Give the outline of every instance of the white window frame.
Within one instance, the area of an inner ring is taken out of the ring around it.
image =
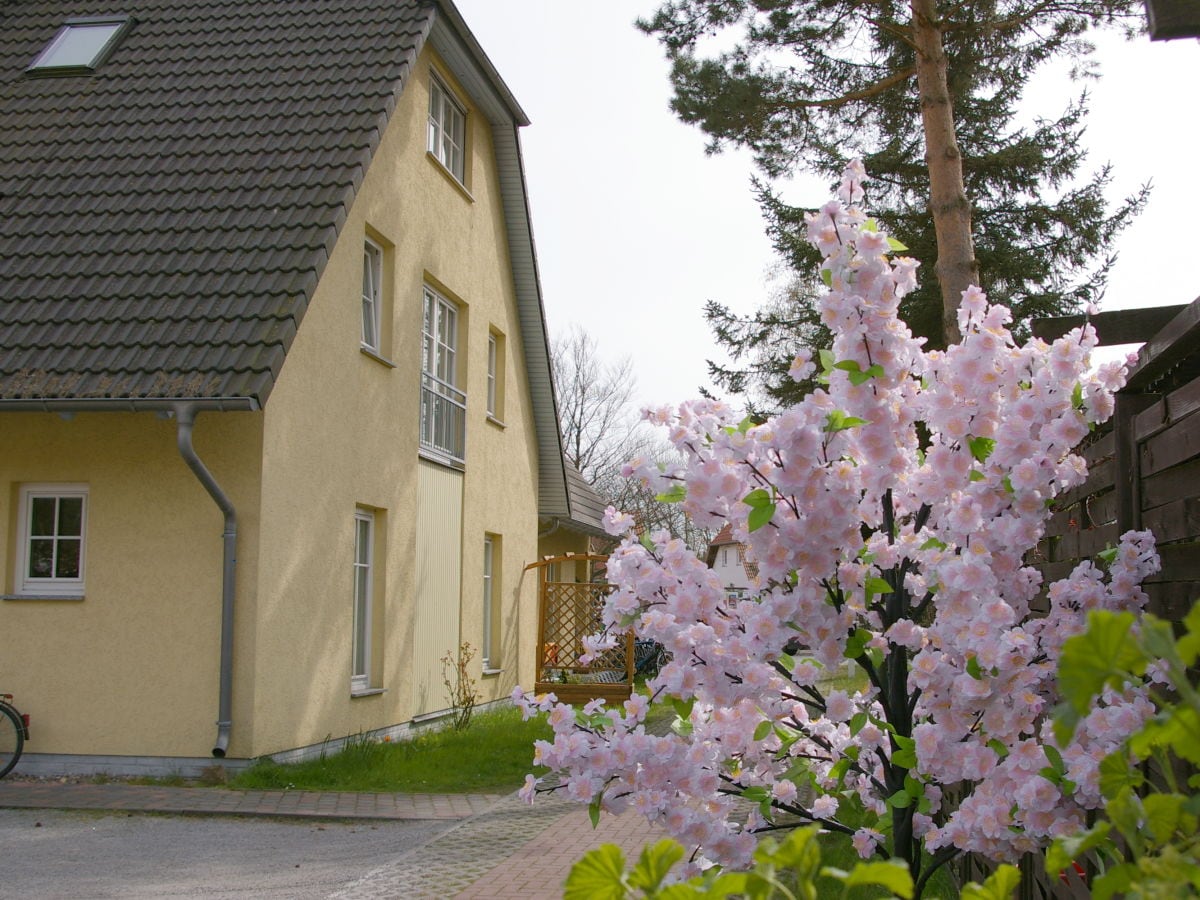
[[[67,20],[26,71],[31,74],[63,75],[90,74],[107,58],[131,24],[129,16],[74,18]],[[92,32],[101,38],[101,42],[90,41],[80,44],[78,40],[86,32]],[[80,55],[80,51],[88,48],[90,43],[90,55]]]
[[[466,394],[458,388],[459,321],[460,308],[426,284],[424,288],[421,362],[420,445],[423,451],[457,464],[463,463],[465,455],[465,427]]]
[[[369,510],[358,508],[354,517],[353,602],[351,693],[370,690],[372,631],[372,612],[374,588],[374,566],[375,514]]]
[[[14,586],[18,594],[34,596],[83,597],[86,569],[86,540],[89,487],[85,484],[43,483],[24,485],[20,488],[18,518],[18,567]],[[59,545],[64,541],[77,539],[79,543],[78,577],[67,578],[31,576],[30,571],[32,541],[37,540],[51,540],[54,544],[52,559],[57,560]],[[56,500],[54,534],[36,535],[32,533],[33,500],[51,498]],[[59,504],[62,499],[78,499],[82,501],[80,517],[80,535],[58,535]]]
[[[362,299],[361,344],[362,348],[376,354],[381,353],[382,347],[381,339],[383,295],[383,268],[384,252],[381,246],[369,238],[364,238]]]
[[[430,102],[428,122],[428,150],[458,182],[465,184],[466,110],[440,78],[435,75],[430,76]]]
[[[487,534],[484,539],[483,580],[482,651],[482,668],[486,672],[495,668],[495,662],[493,650],[495,637],[494,605],[495,601],[494,564],[495,558],[496,542],[493,535]]]
[[[493,418],[498,416],[497,403],[498,392],[497,387],[497,369],[499,352],[498,347],[498,339],[495,333],[490,332],[488,336],[487,365],[487,385],[486,408],[487,414]]]

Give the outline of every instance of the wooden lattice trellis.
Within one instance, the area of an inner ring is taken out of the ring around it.
[[[588,664],[579,663],[579,658],[583,652],[582,638],[601,632],[603,605],[614,586],[601,581],[586,580],[573,582],[550,580],[555,564],[583,566],[586,575],[590,576],[595,564],[606,561],[607,557],[588,554],[570,554],[560,557],[547,558],[528,567],[539,571],[539,622],[537,679],[535,688],[538,693],[553,692],[562,702],[579,703],[601,698],[610,703],[622,702],[630,697],[633,685],[634,649],[632,632],[625,635],[615,648],[600,653]]]

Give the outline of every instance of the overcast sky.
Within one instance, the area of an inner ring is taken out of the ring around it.
[[[634,19],[657,8],[655,0],[455,0],[463,16],[532,121],[522,138],[546,313],[553,336],[578,325],[595,337],[605,358],[633,357],[641,403],[676,403],[695,396],[707,379],[705,360],[719,355],[700,310],[710,297],[748,313],[767,298],[777,260],[765,236],[758,207],[750,192],[751,160],[741,151],[706,157],[704,135],[671,115],[667,66],[656,41],[633,28]],[[1114,197],[1129,193],[1148,180],[1155,185],[1147,209],[1118,240],[1120,258],[1103,305],[1107,309],[1186,303],[1200,295],[1194,215],[1198,197],[1196,159],[1200,136],[1194,89],[1200,76],[1200,41],[1130,42],[1105,35],[1100,42],[1101,79],[1091,84],[1091,114],[1088,119],[1089,167],[1114,164]],[[1057,114],[1080,89],[1061,73],[1051,73],[1031,92],[1042,105],[1029,113]],[[800,174],[786,188],[790,202],[815,206],[827,199],[828,185]]]

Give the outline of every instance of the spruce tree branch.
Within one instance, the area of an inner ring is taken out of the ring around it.
[[[915,76],[916,72],[915,67],[908,67],[897,72],[864,88],[835,97],[818,100],[797,100],[778,103],[780,109],[795,110],[815,108],[836,109],[851,103],[872,99]]]

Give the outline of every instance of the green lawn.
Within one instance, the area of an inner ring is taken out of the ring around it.
[[[345,750],[305,762],[284,765],[268,760],[261,761],[232,780],[229,787],[240,789],[278,789],[434,793],[502,793],[517,789],[532,770],[533,741],[551,737],[543,716],[523,723],[519,709],[505,708],[474,715],[467,730],[457,732],[449,729],[423,733],[412,739],[387,742],[362,740],[351,742]]]

